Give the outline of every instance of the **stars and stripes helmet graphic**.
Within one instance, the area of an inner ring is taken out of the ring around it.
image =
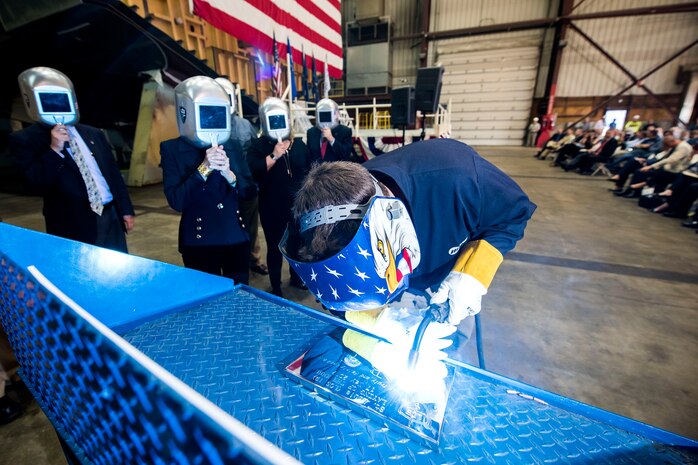
[[[408,287],[408,275],[419,265],[420,251],[415,229],[406,207],[400,199],[387,197],[374,197],[365,205],[352,205],[330,206],[308,213],[301,219],[301,229],[348,219],[362,219],[361,225],[350,243],[333,256],[316,262],[301,262],[289,257],[285,250],[288,232],[279,248],[309,289],[326,308],[339,311],[354,311],[378,308],[393,300]]]

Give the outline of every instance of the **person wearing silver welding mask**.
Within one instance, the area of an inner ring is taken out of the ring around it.
[[[101,130],[79,123],[80,116],[75,91],[69,78],[58,70],[46,67],[35,67],[22,72],[18,77],[21,94],[28,116],[36,122],[24,130],[11,134],[9,140],[10,150],[31,191],[41,195],[44,201],[43,212],[47,233],[62,237],[127,253],[125,233],[134,229],[135,213],[125,184],[113,155],[112,149]]]
[[[309,128],[307,132],[307,142],[312,158],[313,162],[340,161],[349,161],[353,153],[352,130],[348,127],[339,123],[339,108],[336,102],[328,98],[324,98],[318,102],[316,107],[315,126]]]
[[[240,206],[243,220],[246,226],[250,239],[250,269],[255,272],[264,275],[268,275],[268,270],[261,253],[261,246],[258,239],[259,221],[259,207],[258,196],[255,195],[249,198],[241,199]],[[258,135],[256,128],[246,119],[237,115],[237,99],[236,90],[231,81],[225,78],[220,77],[215,79],[223,88],[230,97],[231,109],[231,138],[237,141],[241,146],[245,163],[247,163],[247,153],[252,141],[257,139]]]
[[[277,98],[267,98],[259,108],[259,113],[262,135],[252,143],[248,152],[248,163],[253,176],[259,187],[259,213],[267,245],[267,263],[272,293],[282,297],[281,282],[281,272],[283,259],[278,247],[288,222],[292,220],[291,208],[295,194],[300,187],[310,167],[311,157],[307,147],[301,138],[294,138],[292,133],[289,109],[285,102]],[[304,288],[303,283],[291,269],[291,286]]]
[[[182,214],[179,229],[179,248],[185,267],[233,279],[237,282],[248,284],[249,275],[249,238],[240,213],[240,199],[255,196],[256,189],[238,143],[230,138],[230,101],[226,92],[214,79],[204,76],[195,76],[180,83],[175,89],[175,104],[177,121],[180,137],[162,142],[160,148],[164,192],[170,206]]]
[[[481,311],[481,302],[505,254],[522,238],[525,227],[536,207],[514,181],[463,143],[448,139],[437,139],[409,145],[361,164],[344,162],[326,163],[313,167],[296,197],[294,208],[295,223],[289,230],[281,247],[294,268],[318,299],[330,310],[342,312],[347,320],[395,344],[409,348],[425,309],[408,310],[395,303],[404,290],[434,292],[425,304],[448,304],[448,315],[445,323],[431,323],[426,331],[422,345],[440,351],[451,343],[441,341],[454,331],[448,327],[459,326],[460,339],[469,337],[472,324],[465,319]]]

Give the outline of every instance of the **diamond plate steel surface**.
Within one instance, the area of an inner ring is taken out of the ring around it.
[[[283,370],[286,363],[306,349],[321,335],[335,327],[292,308],[270,302],[239,288],[230,294],[182,312],[148,323],[126,334],[125,338],[195,389],[274,444],[307,464],[439,464],[484,463],[490,464],[552,463],[675,464],[694,463],[697,457],[681,449],[671,447],[522,395],[506,385],[479,377],[466,368],[457,367],[439,447],[418,442],[322,397],[285,377]]]
[[[31,275],[0,254],[0,320],[21,366],[21,376],[58,431],[83,463],[111,465],[145,464],[220,465],[227,463],[251,464],[265,462],[245,442],[236,438],[132,357],[96,327],[43,286]]]

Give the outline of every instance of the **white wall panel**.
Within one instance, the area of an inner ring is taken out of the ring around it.
[[[442,103],[451,102],[451,136],[468,143],[483,145],[518,145],[522,142],[529,118],[539,61],[542,30],[494,34],[439,42],[436,47],[437,59],[445,68],[441,98]]]

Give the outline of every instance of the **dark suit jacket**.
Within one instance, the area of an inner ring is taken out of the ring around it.
[[[321,156],[321,142],[322,134],[321,130],[314,126],[307,130],[307,143],[311,156],[312,161],[349,161],[353,151],[352,132],[350,128],[340,124],[331,130],[335,140],[333,145],[328,144],[324,159]]]
[[[90,208],[86,186],[76,164],[68,154],[63,158],[50,148],[52,126],[41,123],[36,123],[30,127],[10,135],[10,149],[19,168],[33,193],[43,196],[44,200],[43,212],[48,233],[58,236],[94,245],[97,232],[96,215]],[[113,155],[111,147],[100,130],[86,125],[79,124],[75,127],[91,151],[106,181],[113,196],[113,201],[119,218],[125,215],[134,215],[134,211],[124,182]]]
[[[244,161],[241,147],[236,141],[230,140],[223,145],[230,162],[230,168],[237,177],[237,184],[234,188],[215,170],[204,180],[196,169],[204,161],[206,149],[195,147],[182,137],[162,142],[160,148],[163,176],[164,192],[170,206],[175,210],[182,213],[179,231],[179,251],[184,247],[233,245],[248,241],[248,236],[240,214],[239,198],[254,197],[257,189],[253,181],[247,165]]]
[[[618,145],[616,138],[612,138],[604,144],[602,149],[600,153],[595,157],[600,161],[605,161],[610,159],[614,153]]]

